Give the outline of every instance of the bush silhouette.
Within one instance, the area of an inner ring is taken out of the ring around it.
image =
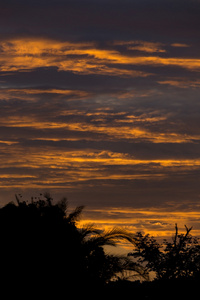
[[[110,245],[115,246],[117,241],[121,239],[134,243],[133,235],[119,228],[114,228],[109,231],[102,231],[98,230],[92,225],[85,226],[84,228],[78,228],[77,223],[84,206],[79,206],[72,213],[67,213],[68,208],[66,199],[54,204],[50,195],[47,194],[36,199],[32,198],[32,202],[21,201],[19,196],[16,196],[17,203],[10,203],[0,209],[1,247],[1,274],[3,278],[2,286],[9,286],[8,293],[14,290],[16,295],[24,293],[31,293],[37,296],[42,294],[46,297],[62,295],[68,293],[78,293],[91,290],[95,287],[101,288],[113,278],[117,278],[126,271],[131,271],[141,276],[146,277],[145,269],[128,257],[105,254],[104,245]]]
[[[135,240],[135,248],[133,252],[129,254],[138,260],[138,262],[144,265],[145,264],[148,271],[155,272],[157,279],[167,280],[182,279],[200,279],[200,246],[197,238],[193,237],[190,233],[192,229],[185,226],[186,230],[186,234],[179,234],[177,224],[175,227],[175,234],[171,242],[164,240],[163,244],[159,244],[154,237],[150,237],[149,235],[142,235],[141,233],[137,233]]]

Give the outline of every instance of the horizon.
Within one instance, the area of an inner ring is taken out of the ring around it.
[[[0,78],[0,155],[1,159],[0,174],[0,206],[14,200],[14,194],[22,194],[25,201],[48,190],[55,200],[67,197],[70,206],[85,205],[83,220],[94,223],[100,227],[121,226],[134,232],[141,231],[162,238],[170,237],[174,232],[175,223],[184,232],[184,226],[193,227],[192,234],[200,237],[200,102],[199,98],[200,84],[200,44],[199,39],[200,21],[199,17],[200,1],[142,0],[138,1],[120,0],[79,0],[67,1],[63,0],[21,1],[8,0],[0,5]]]

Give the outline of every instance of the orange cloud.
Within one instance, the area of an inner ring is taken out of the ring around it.
[[[111,43],[111,45],[126,46],[128,50],[136,50],[149,53],[160,52],[166,52],[165,48],[164,50],[163,47],[165,45],[159,42],[151,42],[138,40],[138,41],[133,40],[131,41],[115,41]]]
[[[174,43],[170,45],[173,47],[183,48],[181,47],[185,48],[186,46],[186,48],[191,46],[190,45],[182,43]]]
[[[183,79],[179,79],[175,80],[177,79],[168,80],[158,81],[159,84],[163,84],[172,86],[180,88],[185,88],[183,89],[190,88],[199,88],[200,86],[200,80],[193,80],[195,81],[187,80],[186,77],[183,81]]]
[[[99,124],[76,121],[70,123],[66,123],[61,121],[51,121],[41,120],[35,116],[11,116],[1,117],[0,124],[2,126],[15,127],[23,127],[39,129],[61,129],[74,132],[83,132],[92,133],[103,134],[105,140],[127,139],[140,140],[147,140],[153,143],[184,143],[199,140],[200,136],[197,134],[190,134],[171,132],[159,132],[151,131],[151,128],[147,129],[137,123],[153,123],[163,121],[167,119],[167,116],[157,116],[159,117],[144,115],[137,117],[133,115],[126,118],[120,119],[119,118],[108,124],[105,124],[105,119],[103,118],[107,115],[100,114],[97,112],[99,115]],[[67,115],[75,113],[71,112],[62,111],[60,115]],[[83,115],[83,112],[78,112],[75,114]],[[66,91],[66,94],[71,93]],[[33,90],[33,94],[35,93]]]
[[[114,76],[130,76],[134,77],[147,76],[150,74],[140,71],[114,68],[105,64],[111,59],[111,57],[115,52],[107,50],[97,50],[94,43],[81,43],[61,42],[52,40],[32,39],[25,39],[11,40],[0,43],[2,50],[2,54],[0,60],[1,64],[0,71],[26,71],[42,67],[56,67],[61,71],[71,71],[75,73],[92,74],[100,74],[104,75],[106,74]]]
[[[73,124],[68,124],[67,126],[70,130],[91,132],[101,133],[105,134],[111,138],[112,139],[145,139],[149,140],[154,143],[182,143],[187,142],[193,140],[199,140],[199,135],[193,135],[179,134],[175,132],[168,133],[168,132],[159,133],[155,132],[151,132],[150,130],[144,129],[138,126],[121,126],[103,125],[97,126],[92,124],[82,123],[71,123]]]
[[[84,99],[92,95],[91,93],[85,91],[79,90],[59,89],[21,89],[23,88],[17,89],[13,89],[3,88],[1,89],[0,90],[0,95],[1,99],[8,100],[12,99],[13,97],[22,100],[29,101],[33,101],[37,99],[36,95],[45,94],[56,94],[58,98],[58,96],[67,96],[68,101],[71,97],[72,100],[77,99]]]
[[[81,43],[61,42],[54,40],[30,39],[25,38],[23,39],[15,39],[1,42],[0,45],[2,50],[0,60],[0,71],[28,71],[36,68],[45,67],[56,67],[61,71],[71,71],[75,73],[92,74],[98,74],[116,76],[123,76],[140,77],[152,75],[150,73],[136,70],[131,70],[124,68],[118,68],[111,66],[117,64],[122,66],[127,64],[132,65],[162,65],[177,66],[188,69],[196,70],[200,68],[200,59],[196,58],[177,58],[153,56],[133,56],[122,54],[119,51],[107,49],[97,49],[95,43]],[[158,53],[166,51],[161,48],[161,43],[155,43],[132,41],[133,48],[147,53],[151,53],[156,52]]]
[[[134,41],[132,46],[130,46],[129,45],[128,50],[136,50],[149,53],[153,53],[157,52],[162,53],[166,52],[166,50],[162,48],[163,44],[158,42],[157,43],[142,41]]]
[[[182,232],[186,231],[184,225],[190,226],[197,225],[198,221],[200,217],[200,209],[196,207],[195,211],[186,211],[188,212],[168,210],[166,214],[166,208],[159,208],[155,209],[154,207],[146,208],[136,208],[136,209],[129,207],[125,208],[115,207],[108,207],[106,211],[103,209],[96,209],[86,210],[85,217],[81,223],[82,226],[87,223],[94,223],[101,228],[109,228],[115,226],[119,226],[136,233],[136,232],[141,231],[146,234],[149,234],[161,238],[168,238],[174,234],[174,229],[175,223],[178,223],[179,229]],[[194,228],[193,230],[193,234],[199,234],[199,230]],[[88,215],[91,218],[87,218]],[[94,215],[94,218],[91,216]]]

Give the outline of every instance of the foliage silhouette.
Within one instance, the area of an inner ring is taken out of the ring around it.
[[[92,225],[88,225],[83,228],[79,228],[77,224],[84,206],[78,206],[73,212],[69,213],[66,198],[54,205],[53,200],[48,193],[37,198],[32,198],[30,202],[22,201],[20,195],[16,196],[17,205],[13,201],[0,209],[1,247],[1,273],[4,279],[4,285],[9,284],[14,290],[20,294],[26,290],[32,291],[35,295],[42,294],[46,297],[72,292],[81,293],[88,291],[95,287],[102,287],[114,278],[119,278],[121,273],[123,276],[126,272],[130,271],[147,279],[147,275],[143,267],[133,261],[130,257],[106,254],[103,246],[110,245],[115,246],[119,240],[125,240],[134,243],[134,239],[133,235],[121,229],[117,228],[107,231],[102,231],[98,230]]]
[[[145,281],[141,282],[135,281],[119,280],[114,282],[110,282],[108,291],[112,298],[118,297],[127,298],[133,295],[134,299],[149,300],[170,300],[168,299],[175,300],[179,299],[182,300],[195,299],[199,293],[200,267],[200,250],[199,239],[191,235],[192,228],[188,228],[185,226],[186,230],[186,234],[179,234],[177,224],[175,227],[175,233],[171,241],[164,240],[161,244],[157,242],[155,238],[138,232],[135,236],[134,240],[135,244],[134,251],[128,254],[133,257],[138,263],[146,266],[146,270],[148,273],[153,272],[156,274],[156,278],[152,281]]]
[[[92,299],[97,296],[122,297],[133,295],[135,299],[185,299],[194,295],[198,292],[200,272],[200,246],[197,239],[191,235],[191,228],[186,228],[186,234],[179,234],[177,224],[174,236],[170,242],[165,240],[161,245],[152,237],[138,233],[134,235],[120,228],[115,228],[105,231],[100,230],[90,223],[80,229],[79,222],[84,206],[79,206],[69,213],[67,199],[55,203],[49,194],[42,195],[38,198],[32,198],[30,202],[23,201],[20,195],[16,196],[16,203],[11,202],[0,209],[0,219],[1,283],[1,293],[6,288],[6,298],[19,298],[42,297],[46,299],[54,297],[60,300],[63,296],[67,298],[72,296],[76,298],[86,296]],[[104,246],[116,246],[119,240],[128,242],[134,245],[134,251],[127,256],[107,254]],[[156,275],[156,280],[148,282],[148,274],[153,271]],[[144,281],[130,281],[129,276],[140,276]]]
[[[179,234],[177,224],[175,227],[175,234],[171,241],[164,240],[164,244],[159,244],[154,237],[150,237],[149,235],[142,235],[140,232],[136,235],[134,252],[129,254],[138,260],[138,262],[144,265],[145,264],[148,271],[155,272],[157,279],[167,280],[182,279],[200,279],[200,246],[197,238],[193,237],[189,232],[193,229],[185,226],[186,230],[186,234]]]

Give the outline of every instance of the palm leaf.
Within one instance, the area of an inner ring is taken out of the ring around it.
[[[109,245],[110,246],[116,246],[118,241],[120,240],[124,240],[129,242],[134,243],[134,235],[129,232],[125,230],[120,228],[115,227],[112,229],[99,232],[90,238],[87,242],[92,247],[101,247]]]

